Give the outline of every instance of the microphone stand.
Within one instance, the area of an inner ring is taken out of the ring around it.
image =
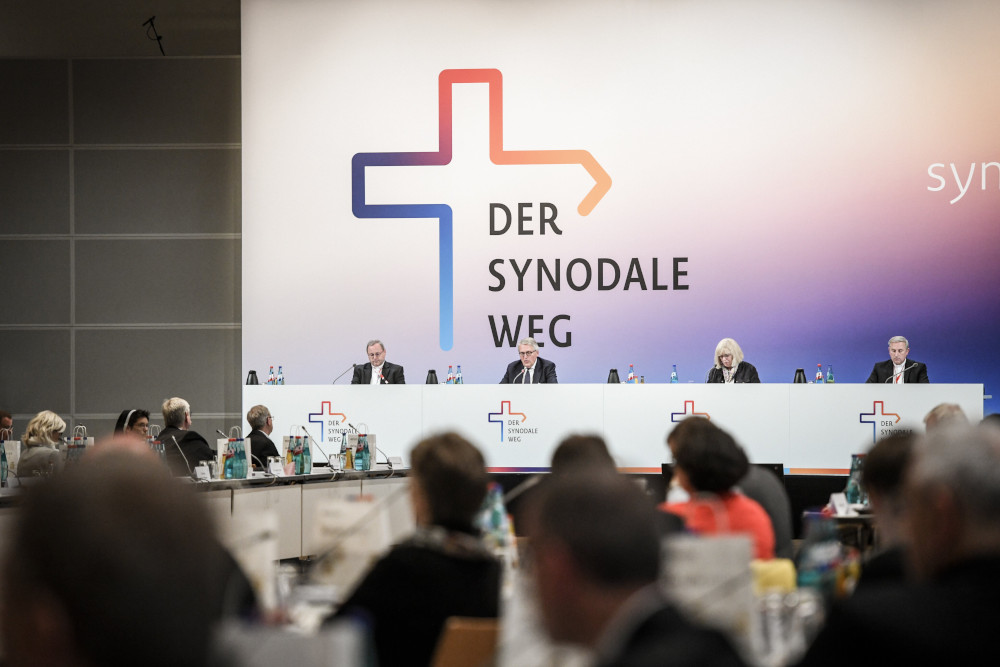
[[[352,363],[351,365],[335,378],[331,384],[334,384],[349,371],[355,369],[358,364]]]

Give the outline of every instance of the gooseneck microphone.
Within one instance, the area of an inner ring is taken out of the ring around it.
[[[512,381],[512,384],[517,384],[519,379],[528,371],[527,367],[522,367],[522,369],[520,373],[516,376],[514,381]]]
[[[354,369],[359,365],[353,362],[351,365],[335,378],[331,384],[334,384],[349,371]]]
[[[917,363],[913,363],[910,367],[906,367],[901,371],[892,375],[885,380],[884,383],[895,382],[896,378],[908,371],[916,367]]]
[[[319,445],[319,441],[314,438],[304,426],[301,426],[302,429],[310,439],[316,447],[326,458],[326,465],[332,469],[333,469],[333,464],[329,456],[325,450]],[[316,463],[313,465],[321,465],[320,463]]]
[[[179,444],[175,436],[171,435],[171,440],[172,438],[174,444],[184,461],[190,477],[194,477],[194,475],[188,460],[182,449]]]

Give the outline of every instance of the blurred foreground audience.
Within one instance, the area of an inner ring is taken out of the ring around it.
[[[964,425],[968,425],[969,421],[962,408],[958,404],[950,403],[941,403],[933,408],[924,418],[925,430],[929,434],[940,428]]]
[[[720,633],[695,626],[664,598],[657,584],[661,557],[656,505],[633,483],[611,472],[590,469],[553,477],[541,486],[528,513],[528,532],[531,543],[533,575],[544,626],[553,641],[577,644],[595,651],[597,667],[616,665],[650,665],[703,666],[743,664],[728,642]]]
[[[247,592],[245,579],[215,538],[209,515],[194,492],[171,478],[167,470],[151,455],[110,447],[104,452],[95,452],[61,473],[25,490],[23,502],[9,535],[2,570],[3,609],[0,624],[6,661],[9,667],[79,665],[197,666],[207,664],[212,626],[223,614],[235,611]]]
[[[936,431],[915,446],[904,484],[905,536],[910,546],[909,559],[918,583],[877,586],[857,593],[833,608],[828,622],[801,663],[805,665],[866,665],[993,664],[996,639],[993,634],[1000,625],[1000,436],[995,429],[959,427]]]
[[[452,616],[494,618],[498,617],[501,570],[500,563],[486,546],[473,524],[487,491],[488,478],[483,457],[477,448],[457,434],[447,433],[423,439],[411,452],[410,493],[417,529],[413,537],[396,546],[377,563],[337,612],[337,616],[348,616],[360,619],[370,627],[380,667],[429,664],[446,619]]]
[[[683,518],[688,529],[700,534],[737,533],[748,535],[753,542],[753,558],[769,559],[775,556],[775,538],[771,520],[760,504],[738,491],[735,486],[746,475],[750,465],[745,453],[730,435],[704,418],[689,417],[676,426],[667,439],[675,461],[674,475],[680,485],[690,496],[689,501],[663,503],[659,509],[676,514]]]

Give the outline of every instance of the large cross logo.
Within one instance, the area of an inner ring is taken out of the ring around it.
[[[884,401],[873,401],[873,413],[859,413],[859,423],[871,423],[873,432],[873,444],[877,439],[878,417],[895,417],[894,424],[898,423],[901,418],[897,413],[884,413]],[[870,417],[870,420],[866,420],[865,417]],[[878,414],[876,414],[876,407],[877,405]]]
[[[396,166],[440,166],[450,164],[452,157],[452,86],[462,83],[487,83],[489,92],[489,158],[496,165],[525,165],[580,164],[596,182],[577,208],[581,216],[587,216],[610,189],[612,179],[587,150],[555,150],[505,151],[503,144],[502,73],[495,69],[457,69],[442,71],[439,76],[439,147],[437,152],[356,153],[352,160],[352,211],[357,218],[399,218],[436,219],[438,224],[439,268],[439,343],[442,350],[452,350],[454,340],[453,245],[453,218],[451,206],[444,204],[368,204],[366,200],[365,169],[369,167]]]
[[[332,412],[332,401],[322,401],[320,411],[308,414],[308,422],[320,425],[320,440],[324,442],[327,428],[329,422],[329,427],[335,427],[346,423],[347,419],[345,413],[336,413]],[[339,416],[339,422],[332,419]]]
[[[504,416],[519,416],[522,424],[527,420],[526,414],[522,412],[512,412],[511,407],[511,401],[503,400],[501,403],[500,411],[495,413],[492,412],[488,413],[488,422],[498,424],[500,428],[500,442],[504,442],[504,430],[506,422]]]

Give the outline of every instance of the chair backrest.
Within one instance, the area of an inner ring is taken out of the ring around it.
[[[489,618],[449,617],[446,621],[439,638],[431,664],[435,667],[471,667],[490,664],[496,651],[499,623],[497,619]]]

